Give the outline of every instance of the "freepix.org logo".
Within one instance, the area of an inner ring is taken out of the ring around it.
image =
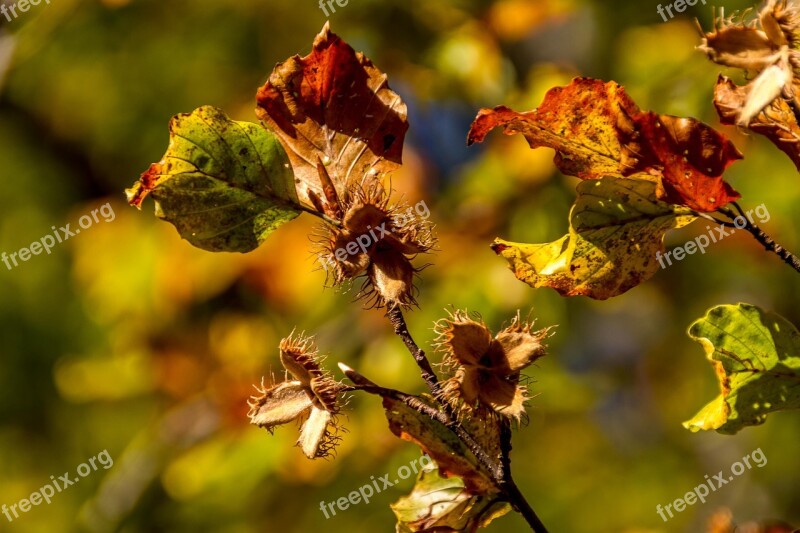
[[[385,228],[389,222],[385,221],[376,227],[368,226],[368,231],[358,236],[355,240],[351,241],[345,246],[339,248],[330,254],[317,254],[317,260],[327,272],[329,266],[334,266],[334,258],[342,263],[347,260],[349,256],[354,256],[358,254],[366,254],[372,245],[377,243],[390,233],[390,229]],[[429,209],[425,201],[420,201],[415,206],[409,207],[405,210],[393,216],[392,226],[399,229],[404,227],[413,221],[417,218],[428,219],[431,214]]]
[[[31,494],[29,498],[24,498],[11,505],[3,504],[0,510],[10,523],[21,517],[20,513],[27,513],[34,507],[43,503],[50,504],[53,497],[62,492],[99,469],[101,467],[106,470],[114,466],[114,460],[106,449],[90,458],[86,462],[79,465],[76,469],[77,477],[67,472],[57,478],[54,474],[50,476],[51,483],[46,484]]]
[[[12,253],[2,252],[0,258],[9,271],[18,266],[22,262],[26,262],[33,256],[39,255],[44,251],[48,256],[54,247],[79,234],[83,230],[89,229],[94,224],[100,222],[100,216],[104,222],[112,222],[115,218],[115,213],[109,202],[93,210],[89,214],[83,215],[78,219],[78,228],[73,229],[71,222],[57,229],[55,225],[51,227],[52,232],[33,242],[28,246]]]
[[[25,13],[29,10],[31,6],[38,6],[43,1],[48,5],[50,4],[50,0],[20,0],[16,3],[13,3],[8,5],[4,4],[0,4],[0,13],[5,17],[6,21],[11,22],[17,18],[21,13]]]
[[[766,204],[762,204],[753,209],[748,210],[745,214],[747,218],[740,216],[736,217],[733,222],[733,228],[722,224],[717,227],[706,226],[707,234],[701,234],[681,246],[678,246],[665,253],[657,252],[656,257],[662,269],[672,265],[672,258],[679,262],[688,255],[692,255],[698,251],[702,254],[705,254],[706,250],[712,243],[716,243],[735,233],[736,229],[744,229],[747,225],[748,220],[751,225],[755,223],[753,217],[754,211],[759,223],[765,223],[769,221],[771,216],[765,205]]]

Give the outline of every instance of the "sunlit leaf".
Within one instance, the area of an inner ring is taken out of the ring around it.
[[[531,112],[519,113],[503,106],[481,110],[473,123],[468,136],[468,143],[481,142],[492,129],[502,126],[506,135],[523,134],[532,148],[549,147],[556,151],[555,164],[565,174],[587,179],[596,179],[607,176],[626,177],[645,172],[662,178],[664,188],[659,199],[708,213],[740,197],[721,177],[727,167],[742,156],[725,136],[697,120],[642,112],[617,83],[577,77],[568,86],[551,89],[540,106]]]
[[[233,121],[217,108],[204,106],[191,113],[175,116],[170,123],[170,144],[162,160],[153,164],[127,192],[130,204],[139,208],[146,195],[152,195],[156,203],[156,215],[174,225],[182,236],[193,245],[209,251],[247,252],[256,248],[278,227],[299,215],[298,201],[288,160],[277,139],[260,125]]]
[[[495,128],[503,126],[506,135],[523,134],[532,148],[547,147],[556,150],[555,164],[564,174],[576,176],[584,179],[626,175],[640,166],[637,156],[638,150],[632,149],[636,136],[635,125],[631,118],[640,111],[636,105],[618,84],[585,78],[577,78],[565,87],[557,87],[550,90],[539,107],[529,112],[519,113],[503,106],[481,110],[472,124],[467,143],[482,142],[488,133]]]
[[[398,520],[397,532],[404,533],[436,531],[474,532],[512,510],[509,504],[497,500],[496,494],[486,495],[474,495],[466,489],[463,480],[457,477],[442,477],[437,469],[431,464],[420,472],[415,486],[410,495],[401,498],[391,506]]]
[[[495,252],[507,259],[516,277],[534,287],[551,287],[566,296],[582,295],[597,299],[604,299],[621,294],[648,279],[660,268],[656,253],[664,251],[663,239],[667,230],[682,227],[695,219],[690,210],[656,200],[657,183],[648,180],[628,178],[603,178],[579,183],[577,188],[578,196],[570,214],[570,229],[568,234],[555,242],[543,244],[513,243],[498,239],[492,244]]]
[[[693,431],[714,429],[721,433],[733,434],[745,427],[764,423],[769,412],[800,408],[800,332],[783,317],[748,304],[718,306],[709,310],[705,317],[692,324],[688,335],[701,344],[713,366],[720,382],[721,394],[706,406],[692,419],[684,423],[685,427]]]
[[[326,190],[332,185],[338,198],[345,198],[349,187],[400,167],[405,134],[407,129],[406,107],[399,96],[389,88],[386,75],[376,68],[371,61],[334,34],[327,23],[314,42],[312,52],[305,57],[295,56],[277,65],[266,83],[257,93],[257,114],[278,136],[289,156],[296,177],[299,197],[308,204],[319,205],[311,197],[332,202],[334,191]],[[318,167],[318,161],[325,167],[324,173]]]

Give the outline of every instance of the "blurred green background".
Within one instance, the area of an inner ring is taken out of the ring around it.
[[[238,120],[254,120],[254,94],[278,61],[307,52],[326,18],[313,0],[52,0],[0,26],[0,251],[11,253],[110,201],[116,215],[13,269],[0,268],[0,504],[12,504],[107,448],[115,466],[97,472],[11,523],[0,514],[0,531],[40,532],[66,531],[393,532],[394,518],[387,505],[411,490],[410,479],[326,521],[318,502],[334,500],[418,457],[419,449],[392,436],[375,397],[354,397],[336,460],[310,462],[294,446],[296,427],[281,427],[274,436],[246,424],[247,399],[263,376],[279,370],[277,343],[294,328],[316,334],[321,350],[386,386],[421,392],[417,368],[378,310],[363,311],[350,293],[323,289],[324,273],[315,271],[308,234],[316,223],[305,216],[281,229],[260,249],[247,255],[205,253],[181,241],[173,227],[156,220],[149,200],[141,213],[125,204],[123,190],[166,151],[169,117],[210,103]],[[548,356],[532,369],[530,422],[515,435],[513,462],[518,483],[552,533],[699,531],[719,507],[730,507],[738,521],[777,518],[800,525],[799,413],[773,413],[765,425],[730,436],[690,433],[680,426],[719,391],[701,347],[686,336],[686,327],[713,305],[743,301],[758,304],[800,324],[798,275],[741,233],[682,261],[622,296],[606,302],[562,298],[549,289],[534,290],[519,282],[487,245],[497,236],[521,242],[548,242],[564,234],[576,182],[555,172],[550,150],[530,151],[523,139],[492,135],[485,144],[466,149],[465,136],[477,109],[502,103],[521,110],[536,107],[547,89],[579,75],[618,80],[643,109],[699,118],[718,126],[710,98],[719,69],[693,50],[699,39],[692,17],[711,27],[711,3],[664,24],[653,0],[352,0],[329,17],[334,31],[373,60],[408,104],[410,127],[402,168],[391,183],[409,201],[425,200],[438,227],[440,250],[420,277],[420,309],[408,314],[411,329],[422,346],[430,346],[433,324],[452,306],[480,312],[494,330],[520,310],[532,309],[540,326],[559,324]],[[746,157],[727,173],[748,208],[764,203],[773,217],[764,228],[788,249],[800,250],[800,180],[790,161],[765,140],[724,128]],[[665,524],[655,511],[760,446],[769,462],[752,470]],[[508,514],[487,531],[529,531],[520,516]],[[667,245],[679,245],[705,229],[701,223],[669,234]],[[726,14],[749,3],[725,1]]]

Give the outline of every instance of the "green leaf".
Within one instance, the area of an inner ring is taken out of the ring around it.
[[[416,485],[410,495],[401,498],[390,506],[398,519],[396,532],[407,533],[427,531],[443,531],[474,532],[507,513],[511,510],[510,504],[498,500],[496,495],[473,495],[465,487],[463,480],[457,477],[442,477],[434,463],[429,463],[419,474]]]
[[[495,252],[507,259],[516,277],[534,287],[551,287],[564,296],[582,295],[601,300],[621,294],[653,276],[660,269],[657,253],[664,251],[663,239],[667,230],[685,226],[696,219],[691,210],[657,200],[657,181],[640,178],[607,178],[583,181],[577,185],[577,198],[571,210],[569,233],[555,242],[543,244],[515,243],[496,239],[492,246]]]
[[[800,408],[800,331],[783,317],[751,305],[741,303],[737,305],[725,305],[712,308],[704,317],[690,326],[688,334],[702,345],[715,370],[721,386],[722,394],[707,405],[693,418],[682,425],[693,431],[714,429],[721,433],[733,434],[745,427],[764,423],[769,412]]]
[[[426,416],[398,401],[385,397],[383,403],[391,431],[400,438],[415,443],[438,464],[443,473],[460,477],[472,493],[487,493],[496,490],[490,473],[460,439],[457,435],[441,423]],[[481,438],[488,439],[487,435],[481,435]],[[494,428],[486,431],[500,431]]]
[[[210,251],[248,252],[258,247],[274,229],[298,216],[300,212],[293,176],[287,156],[274,135],[260,125],[230,120],[222,111],[206,105],[191,113],[174,116],[170,123],[170,142],[166,153],[160,162],[153,164],[127,192],[129,203],[138,208],[149,193],[156,201],[156,215],[174,225],[182,237],[198,248]]]

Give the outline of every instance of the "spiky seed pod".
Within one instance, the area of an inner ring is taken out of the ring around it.
[[[542,342],[548,333],[548,329],[531,332],[532,324],[521,321],[518,314],[509,326],[494,336],[482,321],[475,320],[463,311],[455,311],[450,318],[438,322],[436,329],[439,334],[437,341],[437,349],[443,353],[443,366],[448,367],[454,371],[454,375],[443,384],[441,391],[442,400],[471,415],[476,409],[487,408],[496,414],[519,420],[524,416],[524,404],[527,399],[527,389],[520,384],[521,371],[546,353],[546,347]]]
[[[367,187],[356,188],[347,195],[341,227],[324,226],[325,236],[321,242],[322,250],[320,255],[326,263],[333,266],[333,285],[337,286],[363,275],[366,279],[358,295],[377,307],[393,304],[408,306],[415,305],[413,277],[418,270],[410,262],[414,255],[430,251],[435,243],[431,225],[427,220],[403,215],[401,207],[389,205],[389,195],[380,184],[373,182]]]
[[[313,378],[321,374],[322,372],[317,361],[318,355],[317,349],[312,339],[302,334],[295,336],[294,332],[287,337],[281,340],[279,345],[280,355],[280,359],[283,366],[295,379],[308,386]]]
[[[311,459],[328,456],[333,450],[338,439],[336,435],[338,428],[336,417],[340,410],[339,398],[343,387],[319,366],[320,358],[312,339],[301,334],[296,337],[292,334],[280,342],[280,358],[285,370],[295,379],[278,383],[270,387],[255,387],[259,394],[252,397],[249,403],[250,409],[249,415],[251,423],[272,432],[275,427],[295,420],[302,422],[298,443],[305,455]]]
[[[361,294],[371,305],[379,308],[391,303],[396,303],[407,307],[416,304],[413,276],[417,271],[412,265],[411,261],[402,253],[390,247],[376,252],[370,256],[372,260],[368,269],[366,282],[362,287]]]
[[[262,386],[256,388],[258,395],[252,396],[249,402],[250,409],[249,416],[252,423],[271,432],[276,426],[284,424],[303,416],[310,407],[310,399],[301,383],[297,381],[286,381],[269,388]]]
[[[764,31],[772,42],[778,46],[788,46],[794,49],[800,44],[800,11],[797,6],[785,0],[768,0],[759,13],[759,21]]]

